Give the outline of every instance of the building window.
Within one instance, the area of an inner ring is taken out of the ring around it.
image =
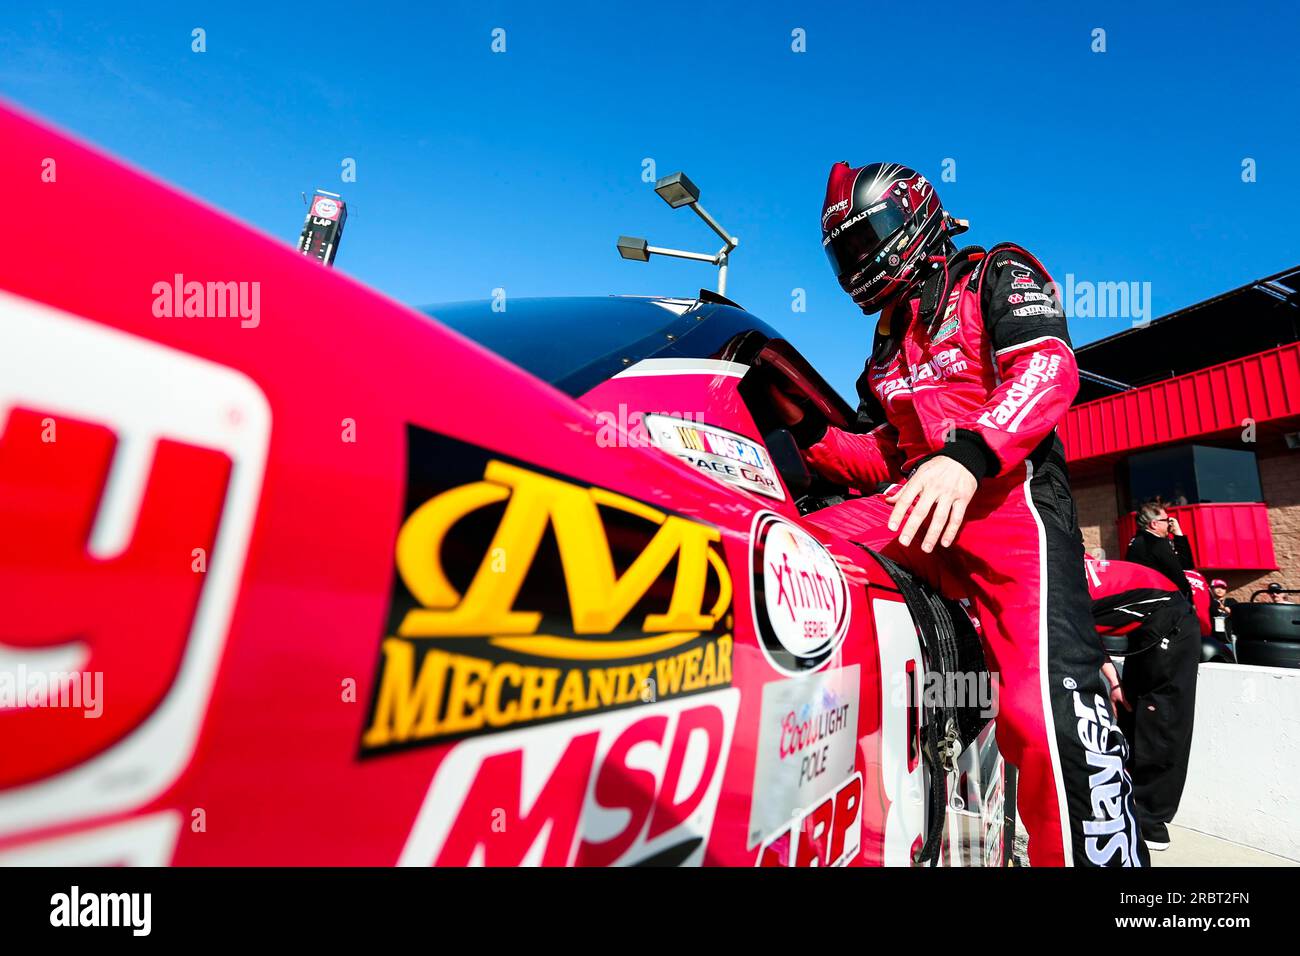
[[[1262,494],[1255,452],[1240,449],[1186,444],[1130,455],[1122,465],[1117,488],[1121,498],[1121,511],[1132,511],[1145,500],[1158,498],[1169,506],[1232,502],[1260,502]]]

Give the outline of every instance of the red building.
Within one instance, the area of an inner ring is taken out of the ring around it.
[[[1273,580],[1300,589],[1300,266],[1076,349],[1084,383],[1062,430],[1086,546],[1122,558],[1135,527],[1134,509],[1145,499],[1161,496],[1191,539],[1198,569],[1226,580],[1233,595],[1243,599]]]

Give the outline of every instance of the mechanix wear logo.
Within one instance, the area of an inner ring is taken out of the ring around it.
[[[716,528],[653,508],[637,500],[492,455],[486,450],[412,427],[408,430],[409,467],[406,515],[395,544],[396,579],[361,751],[366,753],[497,731],[725,687],[731,683],[731,581]]]

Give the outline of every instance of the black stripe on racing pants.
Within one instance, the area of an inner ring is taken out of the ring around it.
[[[1109,690],[1100,670],[1105,658],[1093,622],[1083,565],[1083,547],[1069,490],[1049,469],[1030,480],[1030,498],[1040,520],[1044,557],[1046,618],[1045,689],[1055,729],[1058,769],[1065,794],[1072,851],[1066,861],[1078,866],[1149,866],[1149,854],[1142,839],[1133,797],[1133,784],[1127,768],[1131,748],[1118,726],[1109,698]]]

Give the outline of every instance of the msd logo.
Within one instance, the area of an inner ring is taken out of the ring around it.
[[[20,694],[0,694],[0,839],[22,830],[132,809],[163,793],[190,760],[227,632],[265,467],[271,413],[262,393],[249,379],[232,369],[0,292],[0,689],[16,687]],[[102,677],[102,711],[93,716],[30,692],[32,686],[86,673]]]
[[[739,702],[739,690],[729,689],[625,711],[617,711],[532,729],[473,739],[457,744],[440,765],[398,863],[405,866],[451,865],[522,866],[698,865],[702,860],[718,803]]]

